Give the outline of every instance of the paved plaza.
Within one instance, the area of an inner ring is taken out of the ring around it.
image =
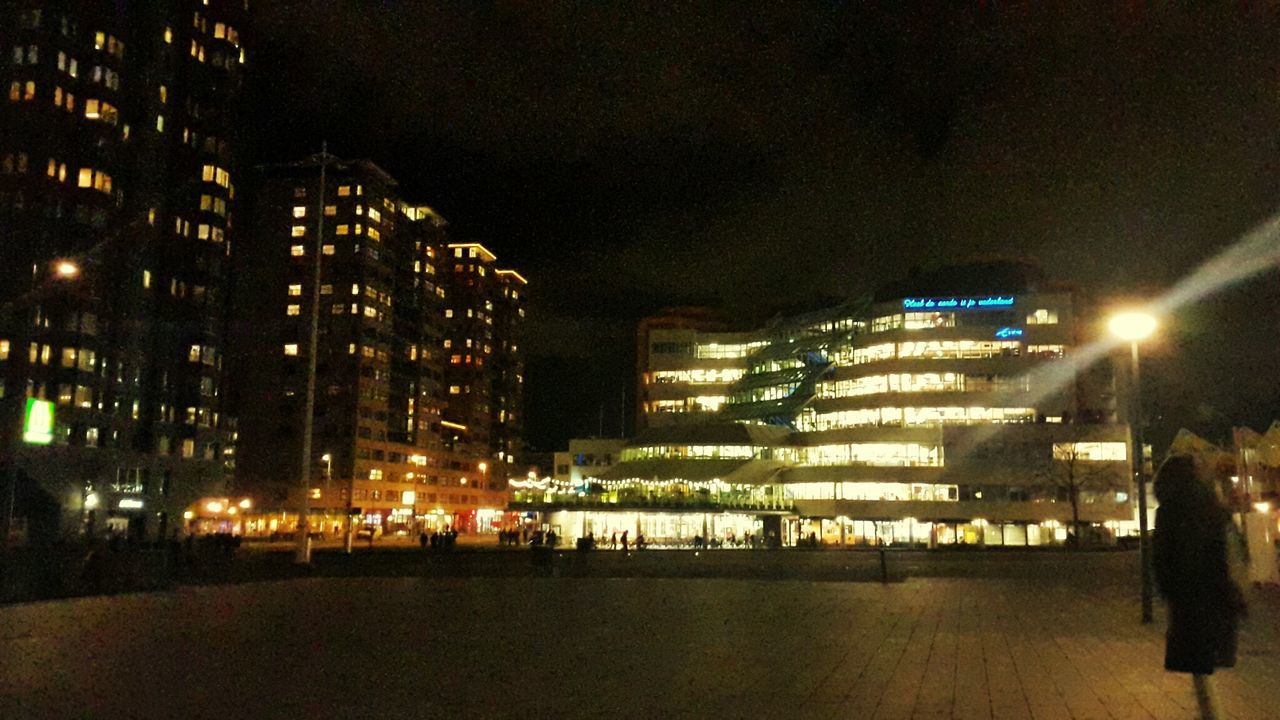
[[[1056,575],[1054,557],[1037,559],[1038,577],[912,577],[893,583],[777,580],[527,577],[447,578],[323,578],[186,588],[173,591],[0,607],[0,718],[771,718],[1195,718],[1189,677],[1162,671],[1164,609],[1153,626],[1139,625],[1136,591],[1124,574],[1129,562],[1101,556],[1097,561],[1066,563]],[[1241,639],[1240,666],[1216,676],[1222,703],[1230,718],[1280,718],[1280,593],[1257,591]]]

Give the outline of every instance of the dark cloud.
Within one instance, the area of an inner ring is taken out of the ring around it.
[[[758,315],[796,299],[863,292],[913,266],[996,254],[1036,258],[1058,278],[1101,291],[1168,285],[1275,210],[1280,198],[1280,15],[1272,8],[1106,7],[1083,10],[1072,4],[929,3],[909,9],[886,3],[434,3],[283,0],[258,6],[252,101],[263,109],[253,133],[261,160],[312,152],[323,136],[342,154],[372,157],[401,179],[407,194],[440,209],[459,236],[482,240],[531,278],[536,303],[530,344],[545,360],[529,381],[561,389],[579,375],[583,393],[611,401],[630,381],[626,369],[634,318],[665,304],[708,301]],[[1195,337],[1161,368],[1192,409],[1167,412],[1168,422],[1252,420],[1275,411],[1278,327],[1274,272],[1190,313],[1181,332]],[[557,443],[567,422],[539,422],[544,407],[530,407],[537,445]],[[1223,373],[1238,379],[1229,390],[1220,387]],[[596,354],[596,363],[582,363],[584,347]]]

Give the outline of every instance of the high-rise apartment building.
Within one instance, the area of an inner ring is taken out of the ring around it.
[[[56,434],[50,447],[23,446],[16,514],[33,532],[126,531],[138,537],[162,533],[194,498],[218,490],[232,466],[234,424],[224,409],[223,362],[228,256],[234,234],[236,111],[246,59],[240,42],[249,18],[243,0],[161,0],[129,3],[12,0],[0,5],[0,268],[0,392],[10,398],[37,397],[56,402]]]
[[[445,375],[447,393],[444,417],[455,429],[459,449],[465,448],[468,454],[486,456],[497,482],[504,480],[520,449],[523,420],[523,362],[519,347],[525,312],[525,292],[527,281],[515,270],[499,268],[494,254],[478,243],[451,243],[446,249],[444,265],[449,291],[445,316],[446,330],[443,347],[447,360]]]
[[[453,293],[451,251],[446,251],[445,222],[428,208],[405,204],[396,181],[371,162],[325,158],[325,186],[320,183],[321,158],[263,168],[253,196],[251,241],[237,254],[236,363],[242,380],[237,397],[242,442],[237,479],[242,489],[277,507],[301,486],[303,425],[311,301],[318,290],[319,303],[313,433],[308,467],[314,528],[340,532],[348,503],[355,509],[356,523],[390,532],[449,526],[464,530],[487,529],[501,522],[506,501],[505,484],[497,483],[484,453],[473,453],[455,439],[463,425],[444,416],[450,326],[446,318]],[[317,246],[322,270],[318,289],[312,280]],[[250,532],[270,532],[274,527],[249,527]]]

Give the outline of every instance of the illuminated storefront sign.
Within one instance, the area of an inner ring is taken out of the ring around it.
[[[1016,299],[1012,296],[998,295],[994,296],[970,297],[907,298],[902,301],[904,310],[964,310],[1002,308],[1013,307]]]
[[[141,509],[145,506],[143,500],[135,498],[123,498],[118,501],[118,508],[128,510],[134,510]]]
[[[52,402],[28,397],[24,414],[22,440],[29,444],[48,445],[53,441],[54,420],[54,406]]]
[[[1022,337],[1024,333],[1023,328],[1005,327],[1001,327],[995,333],[995,337],[1003,339],[1007,338]]]

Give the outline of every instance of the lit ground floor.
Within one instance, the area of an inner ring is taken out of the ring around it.
[[[535,513],[538,524],[568,541],[589,536],[595,539],[597,547],[616,548],[624,533],[633,545],[642,536],[649,548],[690,547],[705,542],[708,546],[725,548],[756,547],[763,545],[797,546],[904,546],[929,548],[946,546],[1034,547],[1069,543],[1072,532],[1071,524],[1052,519],[1036,521],[1009,521],[978,519],[954,520],[814,518],[782,513],[714,512],[658,512],[615,510],[561,510]],[[1092,544],[1107,544],[1137,533],[1136,522],[1110,520],[1081,523],[1084,540]]]
[[[372,533],[376,536],[415,536],[451,530],[469,534],[496,534],[502,530],[516,528],[532,521],[521,514],[498,508],[421,509],[389,506],[352,508],[349,518],[352,531],[362,535]],[[295,510],[284,509],[265,511],[253,508],[241,509],[234,500],[211,498],[187,511],[186,530],[196,534],[225,533],[253,538],[276,538],[297,532],[299,513]],[[311,509],[308,523],[312,533],[322,539],[342,537],[347,530],[348,514],[345,508],[316,507]]]

